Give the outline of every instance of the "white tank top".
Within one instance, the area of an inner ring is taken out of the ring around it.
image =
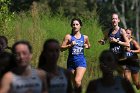
[[[30,76],[24,77],[18,76],[20,75],[13,74],[12,87],[10,93],[42,93],[42,82],[38,75],[37,74],[36,70],[34,69],[32,69],[32,74]]]
[[[49,89],[48,87],[49,93],[67,93],[68,80],[67,79],[65,75],[63,70],[61,69],[59,69],[59,75],[54,77],[51,79],[50,80],[50,86]]]
[[[115,84],[113,86],[107,87],[103,86],[101,83],[101,81],[98,81],[97,84],[97,93],[125,93],[125,90],[123,88],[122,83],[121,85],[122,78],[118,77],[115,77]]]

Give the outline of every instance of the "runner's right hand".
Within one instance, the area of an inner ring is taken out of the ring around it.
[[[77,43],[75,41],[72,41],[71,45],[73,46]]]

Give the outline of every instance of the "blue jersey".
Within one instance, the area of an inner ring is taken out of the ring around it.
[[[114,42],[110,42],[110,50],[115,54],[122,54],[124,50],[123,48],[124,47],[119,44]],[[109,35],[108,33],[109,38],[113,37],[118,40],[123,41],[124,41],[124,39],[121,33],[121,28],[119,28],[119,30],[116,34],[112,34],[112,28],[109,33]]]
[[[84,54],[84,36],[82,34],[80,39],[76,39],[75,37],[71,35],[71,39],[70,43],[72,43],[72,41],[75,41],[76,43],[74,46],[69,49],[69,55],[70,57],[74,57],[83,56]]]
[[[75,38],[72,34],[71,37],[70,43],[72,43],[72,41],[75,41],[77,43],[69,49],[69,54],[67,62],[68,64],[67,63],[68,68],[71,66],[73,66],[69,69],[75,69],[75,68],[80,66],[85,67],[86,67],[86,63],[84,55],[84,37],[82,34],[80,39],[79,37],[79,39]]]

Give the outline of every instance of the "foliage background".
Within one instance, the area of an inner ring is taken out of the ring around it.
[[[81,33],[88,35],[91,45],[91,49],[87,50],[85,50],[85,54],[87,61],[87,70],[83,80],[83,93],[86,89],[86,87],[91,79],[95,79],[100,77],[101,75],[100,70],[98,66],[98,59],[99,55],[103,50],[108,48],[108,44],[107,44],[103,46],[97,43],[98,41],[99,40],[103,38],[103,32],[106,32],[107,29],[110,25],[110,16],[115,10],[112,9],[111,3],[107,0],[34,0],[37,1],[31,0],[0,0],[0,35],[3,35],[7,37],[9,42],[9,46],[12,46],[13,43],[18,40],[22,40],[24,39],[30,41],[33,47],[33,54],[32,67],[36,67],[38,63],[38,58],[42,49],[42,46],[45,40],[49,38],[53,38],[58,39],[61,43],[64,37],[67,33],[71,33],[70,20],[75,17],[78,17],[82,19],[84,25],[83,26],[81,30]],[[61,53],[58,64],[63,67],[66,68],[66,63],[68,52],[69,51],[64,51],[66,52],[61,52]],[[106,3],[106,5],[104,4],[102,3]],[[139,93],[138,90],[137,93]]]

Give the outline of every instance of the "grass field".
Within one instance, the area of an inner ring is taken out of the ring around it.
[[[2,26],[3,31],[0,35],[4,35],[8,38],[9,44],[9,46],[12,46],[13,43],[18,40],[26,40],[30,41],[33,47],[33,57],[32,64],[35,68],[37,66],[38,62],[38,58],[40,54],[44,41],[49,38],[54,38],[60,41],[60,44],[66,34],[71,33],[70,20],[67,18],[60,15],[54,16],[53,17],[49,15],[45,14],[41,14],[40,12],[36,10],[33,10],[28,13],[21,13],[12,18],[12,19]],[[91,45],[91,49],[87,50],[85,50],[85,54],[87,62],[87,70],[83,80],[83,93],[84,93],[85,90],[88,83],[91,79],[95,79],[100,77],[101,75],[98,65],[98,57],[101,52],[103,50],[108,48],[108,44],[103,46],[97,43],[97,41],[101,39],[103,36],[101,29],[101,27],[98,22],[97,17],[93,18],[95,19],[86,20],[82,19],[83,23],[83,26],[81,30],[81,33],[88,35]],[[64,51],[66,52],[61,52],[58,64],[63,67],[66,68],[66,62],[68,54],[68,51]],[[137,91],[137,93],[140,93],[140,92]]]

